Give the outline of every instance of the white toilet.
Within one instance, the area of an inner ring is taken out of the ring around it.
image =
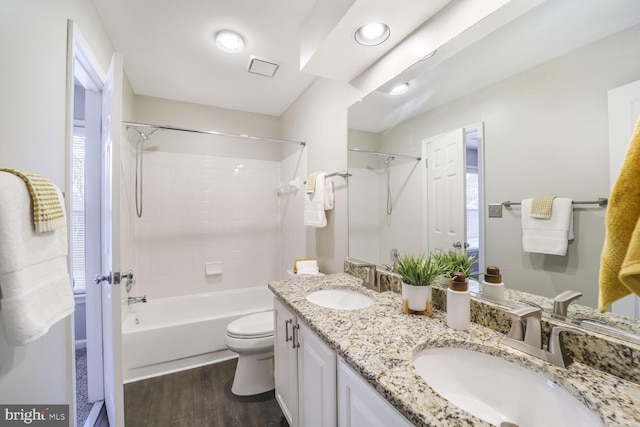
[[[260,394],[271,390],[275,388],[274,375],[274,319],[273,310],[249,315],[235,320],[228,325],[225,343],[229,350],[235,352],[239,355],[232,388],[232,393],[241,396]]]

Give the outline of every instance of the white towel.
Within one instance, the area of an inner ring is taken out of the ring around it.
[[[299,261],[296,263],[297,269],[297,276],[308,275],[319,275],[319,268],[316,260],[306,260],[304,261]]]
[[[564,198],[554,198],[551,212],[551,218],[547,219],[535,218],[530,215],[532,202],[531,198],[522,200],[521,212],[522,222],[522,233],[523,251],[530,252],[558,255],[566,255],[568,245],[568,241],[574,239],[573,228],[573,214],[572,199]]]
[[[67,227],[37,234],[33,226],[33,209],[30,194],[24,181],[15,175],[0,171],[0,287],[2,298],[0,302],[0,312],[3,318],[5,336],[8,343],[14,346],[28,344],[45,334],[53,324],[72,313],[75,305],[67,265]],[[57,190],[59,199],[62,199],[62,194]]]
[[[315,191],[310,194],[305,194],[304,225],[321,228],[326,226],[327,222],[325,212],[325,199],[326,187],[325,182],[327,174],[323,172],[316,174],[316,180]]]
[[[332,210],[334,207],[334,198],[333,181],[329,178],[325,178],[324,182],[325,184],[324,209],[325,211],[328,210]]]

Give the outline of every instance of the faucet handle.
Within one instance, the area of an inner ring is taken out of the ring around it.
[[[539,319],[541,318],[541,310],[536,307],[526,306],[506,311],[505,313],[512,321],[511,329],[508,334],[508,337],[521,341],[524,339],[524,329],[522,323],[523,320],[530,317],[535,317]]]
[[[554,302],[553,313],[557,315],[566,316],[568,311],[568,307],[571,302],[581,297],[583,294],[579,292],[569,290],[561,293],[554,298]]]
[[[574,361],[567,351],[560,334],[563,332],[570,332],[579,335],[586,335],[584,332],[570,327],[562,326],[556,326],[552,328],[549,341],[549,346],[548,350],[554,359],[555,364],[563,367],[567,367]],[[558,363],[562,361],[562,364]]]

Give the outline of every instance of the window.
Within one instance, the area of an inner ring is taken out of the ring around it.
[[[85,183],[84,179],[85,155],[85,137],[84,126],[75,125],[74,128],[72,146],[72,198],[71,202],[72,220],[72,236],[71,249],[74,293],[81,294],[85,292],[85,226]]]
[[[479,246],[479,234],[480,229],[479,218],[479,204],[478,181],[478,175],[477,170],[473,171],[467,170],[466,177],[466,191],[467,229],[467,243],[470,245],[468,249],[472,249],[478,250]]]

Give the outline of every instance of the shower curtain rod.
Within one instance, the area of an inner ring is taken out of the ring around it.
[[[349,151],[365,153],[377,155],[387,156],[390,157],[400,157],[412,159],[417,161],[421,161],[421,157],[409,156],[408,155],[389,153],[376,151],[366,150],[355,148],[348,148]]]
[[[151,128],[155,129],[186,132],[231,137],[237,138],[268,141],[289,143],[304,146],[307,144],[302,141],[289,140],[265,137],[261,137],[242,134],[234,134],[216,131],[191,129],[165,125],[159,125],[124,121],[121,122],[128,128],[132,127],[135,128]]]

